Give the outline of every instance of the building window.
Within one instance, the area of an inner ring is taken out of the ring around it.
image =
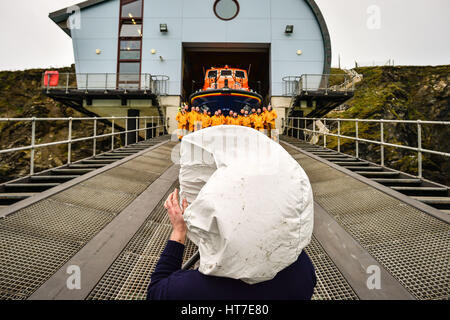
[[[136,1],[122,1],[122,10],[121,17],[124,18],[142,18],[142,6],[143,8],[142,0],[138,0]]]
[[[237,0],[218,0],[214,3],[214,7],[213,9],[215,14],[219,19],[223,20],[228,21],[233,19],[238,15],[240,8],[239,4]]]
[[[143,27],[142,21],[143,11],[143,0],[121,0],[119,30],[119,44],[117,70],[118,75],[117,80],[117,88],[140,89],[141,71],[142,41]]]
[[[140,24],[133,24],[126,21],[123,23],[122,24],[120,32],[120,37],[141,37],[142,35],[142,25]]]

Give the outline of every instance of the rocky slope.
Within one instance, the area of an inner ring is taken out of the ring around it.
[[[446,121],[450,120],[449,94],[450,66],[425,67],[402,66],[398,67],[377,67],[357,68],[356,71],[364,76],[363,80],[356,86],[355,96],[345,104],[345,111],[336,111],[329,113],[327,117],[371,119],[425,120]],[[441,126],[422,125],[422,147],[427,149],[450,152],[450,126]],[[450,161],[445,157],[423,153],[423,159],[424,177],[450,186]],[[417,153],[410,151],[385,147],[385,164],[390,167],[413,174],[417,174]],[[417,147],[417,126],[413,124],[385,124],[385,141],[410,146]],[[375,140],[380,140],[380,124],[365,124],[359,123],[359,137]],[[360,151],[361,157],[379,163],[380,159],[380,147],[373,144],[360,144]],[[354,123],[344,123],[341,129],[343,134],[355,137],[355,128]],[[354,142],[350,140],[342,140],[342,151],[352,152],[354,148]],[[329,147],[336,148],[337,139],[330,139]],[[337,132],[336,124],[331,128]]]
[[[13,72],[5,71],[0,72],[0,118],[13,117],[21,118],[28,117],[84,117],[80,113],[48,98],[41,92],[41,79],[44,69],[31,69],[33,70],[17,71]],[[15,122],[0,122],[0,149],[31,145],[31,123],[23,121]],[[0,154],[0,183],[19,177],[27,175],[29,171],[30,150],[10,153]],[[35,153],[35,171],[40,171],[52,167],[63,165],[67,160],[67,144],[38,149]],[[36,122],[36,143],[42,143],[67,139],[68,134],[67,121],[59,121],[50,123]],[[90,135],[93,133],[93,121],[73,121],[73,138]],[[73,161],[87,157],[92,154],[92,142],[76,144],[72,147],[72,157]],[[110,148],[110,139],[102,139],[97,142],[97,152]],[[97,134],[110,132],[106,125],[98,123]],[[73,67],[59,69],[60,72],[73,72]]]

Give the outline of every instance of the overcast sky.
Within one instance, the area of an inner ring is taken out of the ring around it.
[[[393,59],[397,65],[435,65],[450,64],[450,0],[315,0],[323,13],[331,35],[333,55],[333,67],[338,65],[338,55],[341,55],[341,67],[353,67],[355,60],[365,64],[374,62],[378,63]],[[18,70],[32,68],[43,68],[67,66],[74,62],[71,39],[48,18],[48,13],[81,2],[81,0],[16,0],[12,1],[0,0],[0,7],[0,70]]]

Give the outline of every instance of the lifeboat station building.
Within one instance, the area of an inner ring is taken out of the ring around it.
[[[215,67],[219,68],[225,66],[247,70],[250,88],[262,95],[265,107],[270,103],[278,113],[277,129],[281,129],[288,115],[322,115],[349,98],[349,92],[335,89],[343,87],[342,83],[330,83],[331,48],[329,33],[323,16],[314,0],[93,0],[89,0],[74,6],[50,13],[49,17],[72,39],[75,61],[75,74],[59,74],[56,83],[50,74],[44,75],[43,88],[47,95],[87,114],[101,116],[165,116],[170,133],[176,129],[175,115],[182,103],[189,103],[189,96],[203,87],[206,70]]]

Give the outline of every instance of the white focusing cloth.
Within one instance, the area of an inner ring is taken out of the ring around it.
[[[180,150],[180,199],[185,197],[190,204],[183,215],[188,227],[188,237],[199,247],[200,257],[199,271],[204,274],[239,279],[247,283],[252,284],[272,279],[277,273],[296,261],[302,250],[310,243],[313,227],[313,197],[312,190],[308,177],[296,160],[292,158],[286,150],[263,134],[253,129],[239,126],[216,126],[192,133],[183,138]]]

